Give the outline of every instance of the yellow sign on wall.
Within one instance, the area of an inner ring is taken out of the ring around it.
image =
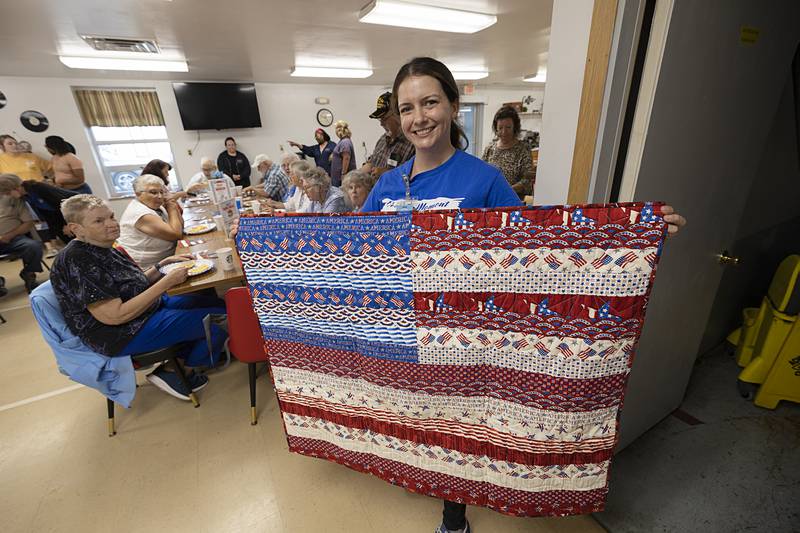
[[[742,26],[740,29],[740,42],[747,45],[751,45],[756,43],[759,37],[760,30],[754,27]]]

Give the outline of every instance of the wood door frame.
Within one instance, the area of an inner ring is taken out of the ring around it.
[[[594,0],[579,112],[567,200],[570,204],[587,202],[589,194],[591,176],[595,157],[600,119],[606,94],[606,83],[618,9],[618,0]]]

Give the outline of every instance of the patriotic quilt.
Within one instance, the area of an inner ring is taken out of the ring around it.
[[[418,212],[242,218],[237,241],[255,311],[260,321],[290,451],[334,461],[419,493],[521,516],[566,515],[602,511],[606,499],[610,461],[617,436],[619,414],[666,230],[659,204],[622,204]]]

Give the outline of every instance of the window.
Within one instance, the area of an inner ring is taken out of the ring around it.
[[[462,126],[469,142],[469,145],[466,151],[471,154],[477,157],[481,157],[482,153],[480,143],[482,135],[482,130],[483,104],[469,103],[465,103],[460,105],[458,117],[459,122]]]
[[[132,89],[76,89],[75,96],[93,149],[110,197],[115,198],[133,196],[132,183],[147,163],[154,159],[160,159],[174,166],[174,159],[157,96],[154,90]],[[171,190],[180,190],[180,182],[173,167],[169,181]]]

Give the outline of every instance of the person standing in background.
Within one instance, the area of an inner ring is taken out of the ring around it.
[[[58,187],[79,193],[86,194],[92,194],[91,188],[85,182],[85,176],[82,162],[70,149],[72,146],[59,136],[48,136],[45,140],[45,146],[47,150],[52,156],[51,162],[53,170],[55,183]]]
[[[379,96],[376,105],[376,111],[370,114],[370,118],[378,119],[385,132],[378,140],[372,154],[360,170],[370,173],[376,179],[386,172],[402,164],[415,155],[415,148],[402,133],[399,116],[391,109],[390,103],[392,96],[392,92],[385,92]]]
[[[0,146],[3,150],[0,153],[0,173],[14,174],[24,181],[29,180],[41,181],[45,180],[45,175],[52,175],[52,167],[51,163],[32,153],[27,153],[19,151],[18,143],[14,137],[9,135],[0,135]]]
[[[340,140],[336,145],[332,153],[330,177],[333,185],[337,187],[341,186],[343,176],[356,168],[356,164],[354,148],[351,139],[352,134],[347,122],[342,120],[338,120],[335,126],[336,135]]]
[[[251,167],[248,159],[244,153],[237,151],[237,146],[235,140],[231,137],[226,137],[225,142],[226,150],[220,153],[217,160],[217,166],[220,171],[231,177],[234,182],[237,186],[248,187],[250,186]]]
[[[516,110],[509,106],[503,106],[496,113],[493,119],[492,128],[496,136],[496,140],[484,150],[482,159],[488,163],[500,169],[504,176],[518,196],[522,199],[529,195],[533,195],[534,178],[531,153],[527,145],[518,139],[521,130],[520,119]]]
[[[286,141],[292,146],[300,149],[303,154],[308,157],[313,157],[316,165],[326,171],[330,176],[331,168],[331,159],[333,151],[337,144],[332,142],[329,135],[323,129],[319,128],[315,130],[315,138],[317,145],[311,146],[305,145],[292,141]]]

